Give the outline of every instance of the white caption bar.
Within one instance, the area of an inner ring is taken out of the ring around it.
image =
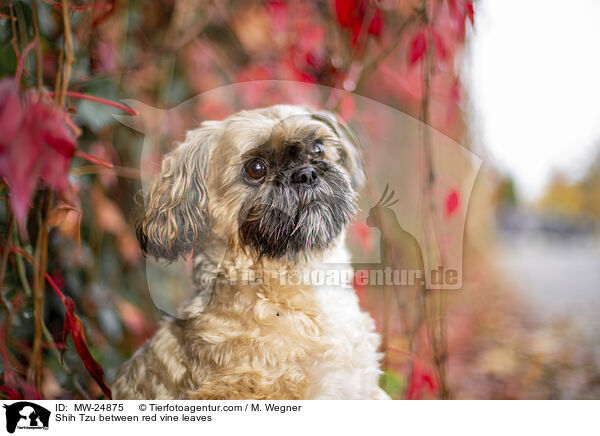
[[[452,402],[432,401],[228,401],[0,401],[3,407],[0,426],[5,430],[16,435],[36,434],[33,430],[45,430],[42,434],[79,435],[106,435],[112,432],[149,432],[168,435],[191,432],[217,434],[269,435],[332,434],[344,434],[381,435],[394,433],[411,435],[418,434],[502,435],[527,434],[600,434],[600,427],[595,417],[600,405],[598,401],[456,401]]]

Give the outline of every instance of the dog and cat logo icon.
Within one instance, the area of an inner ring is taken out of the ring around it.
[[[4,405],[6,418],[6,430],[10,433],[14,433],[16,429],[42,429],[47,430],[49,425],[50,416],[51,412],[45,408],[32,402],[22,401],[8,405]]]

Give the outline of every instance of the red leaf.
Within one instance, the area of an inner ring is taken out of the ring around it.
[[[38,144],[35,143],[30,132],[23,132],[19,131],[16,138],[10,143],[3,143],[0,149],[0,177],[4,177],[10,189],[10,201],[13,213],[19,225],[23,228],[32,193],[37,183],[37,175],[39,172],[39,163],[35,161],[32,157],[37,154]]]
[[[406,400],[418,400],[422,398],[422,394],[426,391],[432,393],[436,393],[438,389],[437,380],[432,370],[426,367],[415,358],[413,361],[413,366],[409,383],[406,393]]]
[[[363,253],[370,253],[371,249],[372,249],[373,243],[371,236],[371,232],[369,226],[364,222],[357,222],[351,226],[351,230],[356,236],[361,246]]]
[[[423,58],[426,52],[427,46],[428,45],[426,36],[425,31],[422,29],[417,32],[412,41],[410,45],[409,56],[409,62],[411,66]]]
[[[90,352],[87,343],[82,323],[80,319],[75,313],[74,303],[72,299],[63,295],[61,298],[66,309],[65,320],[63,326],[63,342],[65,342],[70,332],[77,352],[81,358],[88,371],[99,385],[106,397],[111,398],[111,393],[110,389],[105,383],[103,377],[103,370],[99,364],[95,361]]]
[[[0,138],[0,153],[15,137],[22,118],[22,108],[21,101],[18,94],[17,89],[12,79],[6,78],[0,82],[0,130],[2,134]]]
[[[20,226],[24,226],[30,199],[40,177],[51,187],[60,191],[64,190],[69,186],[68,177],[68,168],[75,149],[75,138],[67,124],[67,113],[51,105],[32,92],[28,93],[23,101],[19,97],[16,86],[12,80],[5,79],[0,84],[0,127],[4,136],[0,139],[0,177],[4,177],[10,188],[10,201],[15,216]]]
[[[456,190],[452,189],[448,193],[446,197],[445,204],[445,212],[446,218],[448,218],[455,214],[460,204],[460,195]]]
[[[458,10],[456,0],[448,0],[448,2],[449,10],[451,14],[455,14]]]
[[[39,169],[41,178],[50,186],[61,191],[69,187],[68,176],[68,171],[71,159],[75,151],[75,137],[65,122],[67,115],[63,112],[41,100],[36,95],[30,94],[26,102],[29,117],[25,119],[31,123],[23,125],[23,129],[31,129],[35,134],[35,139],[41,145],[38,155],[31,157],[39,161]]]
[[[372,4],[366,0],[335,0],[334,4],[335,8],[337,21],[342,28],[351,28],[351,44],[356,49],[360,49],[363,41],[360,41],[365,34],[379,36],[383,29],[383,15],[378,8],[373,8]],[[365,33],[363,30],[363,23],[367,24],[364,16],[371,17]]]
[[[360,2],[362,0],[335,0],[334,4],[336,13],[337,20],[341,27],[351,27],[358,17],[358,13]]]
[[[0,176],[5,178],[10,187],[10,200],[13,211],[18,221],[22,223],[28,208],[29,199],[35,184],[28,174],[33,170],[31,161],[23,160],[19,154],[18,146],[13,146],[21,133],[21,126],[25,115],[22,103],[15,84],[13,80],[8,78],[0,81],[0,130],[3,134],[0,138]],[[25,159],[30,155],[29,150],[23,150]]]
[[[371,21],[369,26],[368,33],[377,36],[381,34],[383,27],[383,16],[380,10],[376,9],[374,13],[374,15]]]
[[[473,2],[471,1],[467,1],[464,5],[466,14],[470,21],[473,26],[474,24],[474,11]]]

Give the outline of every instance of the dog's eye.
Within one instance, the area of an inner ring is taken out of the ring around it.
[[[312,145],[311,152],[312,156],[318,159],[323,159],[325,155],[325,150],[323,144],[320,142],[316,142]]]
[[[254,159],[247,164],[246,168],[246,172],[252,179],[259,180],[263,178],[267,172],[267,168],[265,164],[262,160],[258,159]]]

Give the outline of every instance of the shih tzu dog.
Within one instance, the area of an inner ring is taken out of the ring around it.
[[[186,140],[167,156],[146,200],[146,213],[138,225],[138,236],[145,254],[170,261],[190,255],[194,256],[195,275],[201,278],[197,298],[187,305],[184,318],[167,321],[147,344],[122,366],[112,386],[115,399],[388,399],[378,385],[380,355],[377,351],[380,340],[371,317],[360,310],[352,285],[298,284],[284,278],[298,271],[328,270],[334,265],[351,265],[344,243],[345,229],[355,211],[355,190],[364,180],[358,149],[349,130],[330,113],[297,106],[279,105],[271,107],[239,112],[222,121],[204,122],[198,129],[188,132]],[[239,282],[232,276],[248,270],[265,279],[254,283]],[[279,272],[270,280],[267,271]]]

